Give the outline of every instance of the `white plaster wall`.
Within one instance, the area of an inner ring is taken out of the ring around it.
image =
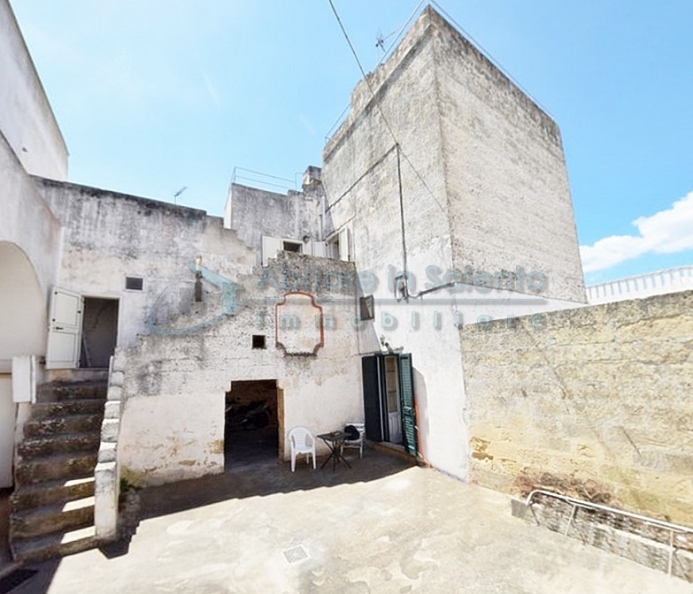
[[[13,459],[14,443],[15,405],[12,398],[12,386],[11,375],[0,373],[0,488],[5,488],[13,486]]]
[[[0,0],[0,201],[3,205],[0,220],[0,359],[4,368],[14,355],[45,355],[47,295],[57,276],[62,240],[60,224],[43,200],[27,172],[36,173],[64,179],[67,171],[67,150],[9,4],[6,0]]]
[[[63,138],[8,1],[0,0],[0,130],[25,169],[30,173],[60,180],[66,179],[68,152]]]
[[[119,352],[117,364],[126,368],[122,392],[125,403],[118,446],[118,459],[123,477],[136,484],[151,485],[223,471],[224,417],[225,394],[235,380],[276,380],[283,404],[284,457],[288,458],[290,450],[286,435],[293,426],[305,425],[315,434],[341,428],[349,421],[363,420],[360,368],[356,330],[350,325],[355,312],[354,292],[348,288],[328,292],[321,283],[311,286],[314,271],[334,270],[354,274],[353,264],[283,253],[270,263],[272,282],[263,282],[260,268],[253,274],[240,276],[238,281],[244,287],[242,307],[238,313],[206,329],[183,335],[151,335],[141,337],[136,347]],[[275,303],[290,289],[301,289],[313,293],[336,327],[324,331],[324,343],[315,356],[285,356],[283,350],[276,347]],[[190,327],[211,316],[202,308],[183,315],[172,321],[174,328]],[[266,335],[267,349],[252,349],[253,334]],[[215,294],[208,294],[209,309],[216,309]],[[327,449],[319,443],[321,453]],[[302,286],[289,286],[296,282]]]
[[[59,285],[91,297],[120,298],[118,346],[133,346],[138,335],[147,331],[146,321],[157,299],[164,293],[174,293],[195,278],[188,266],[199,254],[203,259],[203,266],[217,271],[228,278],[251,271],[257,257],[232,231],[225,229],[221,218],[207,216],[205,212],[162,202],[66,183],[34,178],[44,197],[65,228],[65,246],[60,270]],[[144,292],[125,290],[125,276],[144,277]]]
[[[119,457],[125,469],[120,475],[136,480],[140,477],[147,477],[140,484],[155,484],[199,477],[208,474],[224,472],[224,395],[222,390],[220,397],[218,392],[206,393],[192,390],[182,393],[130,398],[125,405],[119,442]]]
[[[9,361],[12,357],[22,355],[44,355],[46,344],[46,320],[45,297],[30,261],[20,248],[7,242],[0,242],[0,360]]]
[[[12,463],[15,443],[21,441],[23,423],[29,404],[19,405],[23,408],[20,420],[17,424],[17,405],[13,403],[11,366],[13,357],[24,355],[44,355],[46,346],[46,298],[35,272],[27,256],[16,244],[0,241],[0,375],[0,437],[0,488],[13,486]]]
[[[2,215],[0,219],[0,240],[19,246],[27,256],[36,273],[42,291],[46,293],[55,281],[58,269],[62,241],[60,224],[38,192],[31,178],[26,173],[2,135],[0,135],[0,198],[2,202]]]

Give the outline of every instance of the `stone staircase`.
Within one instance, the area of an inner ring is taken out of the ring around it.
[[[39,387],[38,402],[32,408],[31,418],[24,424],[24,441],[18,446],[15,473],[15,490],[10,499],[11,508],[9,538],[11,550],[16,561],[38,561],[57,556],[72,554],[97,546],[94,525],[94,471],[97,460],[107,387],[105,380],[75,382],[53,382]]]

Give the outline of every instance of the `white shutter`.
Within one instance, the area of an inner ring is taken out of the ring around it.
[[[82,295],[56,287],[53,291],[51,302],[50,318],[46,359],[46,369],[58,369],[77,368],[79,360],[83,309],[83,300]]]
[[[351,252],[350,239],[349,229],[345,227],[340,230],[339,235],[339,259],[345,261],[350,261]]]
[[[314,241],[316,242],[312,242],[312,255],[318,257],[327,257],[327,244],[324,242]]]
[[[282,250],[282,240],[279,238],[264,236],[262,238],[262,264],[264,267],[268,266],[268,260],[271,258],[276,258],[278,252]]]

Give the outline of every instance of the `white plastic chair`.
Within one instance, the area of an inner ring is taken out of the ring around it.
[[[289,438],[291,449],[291,470],[295,473],[295,462],[297,454],[306,454],[306,463],[309,463],[309,456],[312,455],[313,463],[313,469],[316,469],[316,455],[315,440],[311,432],[307,428],[299,426],[290,430],[289,434]]]
[[[363,447],[365,439],[365,424],[363,423],[350,422],[345,425],[351,425],[357,429],[359,433],[359,438],[357,439],[345,440],[342,445],[342,454],[344,449],[345,448],[349,447],[352,448],[358,448],[361,460],[363,456]]]

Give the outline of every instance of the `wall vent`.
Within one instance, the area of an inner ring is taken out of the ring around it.
[[[125,289],[135,291],[143,291],[144,280],[142,277],[126,276],[125,281]]]

